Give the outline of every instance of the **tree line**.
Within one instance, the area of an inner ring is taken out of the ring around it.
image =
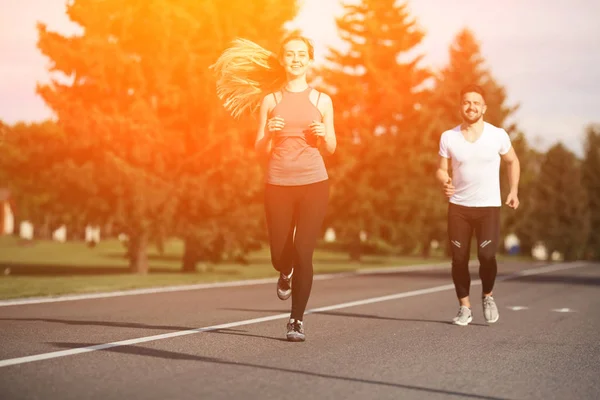
[[[64,224],[74,236],[90,223],[126,233],[131,272],[148,272],[147,247],[172,236],[185,242],[182,270],[193,271],[198,261],[218,262],[225,260],[243,262],[250,251],[263,247],[266,237],[262,205],[263,173],[260,161],[252,151],[257,120],[246,114],[238,122],[226,113],[215,94],[215,81],[209,67],[235,37],[245,37],[274,52],[285,33],[285,24],[295,17],[299,5],[293,0],[220,1],[136,0],[74,0],[67,7],[68,17],[83,28],[80,35],[64,36],[39,23],[38,48],[50,60],[51,83],[38,85],[38,93],[55,113],[57,119],[40,123],[1,124],[0,186],[9,187],[15,199],[17,220],[31,220],[39,237]],[[587,127],[584,158],[579,159],[559,143],[544,153],[532,148],[517,123],[509,123],[518,105],[507,104],[506,89],[496,81],[481,54],[479,42],[467,28],[458,33],[450,45],[448,65],[437,69],[426,66],[418,49],[424,35],[406,5],[390,0],[365,0],[346,7],[336,22],[340,37],[347,43],[347,53],[330,48],[326,61],[313,71],[314,86],[331,94],[336,112],[337,152],[326,160],[332,182],[330,207],[324,228],[334,228],[339,246],[356,260],[366,251],[430,255],[432,242],[446,244],[446,201],[434,177],[440,133],[459,124],[458,93],[465,84],[479,84],[487,91],[487,121],[508,130],[522,165],[520,196],[522,205],[516,213],[503,213],[503,234],[516,233],[526,254],[538,241],[569,258],[600,258],[600,124]],[[508,186],[503,171],[502,194]]]

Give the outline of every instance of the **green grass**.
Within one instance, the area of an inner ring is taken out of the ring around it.
[[[117,240],[105,240],[92,249],[81,242],[60,243],[49,241],[37,241],[26,243],[11,237],[0,237],[0,299],[109,291],[139,288],[227,281],[271,277],[278,276],[270,264],[270,257],[267,249],[250,254],[248,265],[228,264],[208,265],[200,264],[196,273],[181,273],[181,255],[183,251],[182,241],[174,240],[166,242],[163,254],[159,254],[155,247],[151,246],[148,251],[150,270],[150,275],[129,275],[127,261],[124,257],[125,248]],[[419,257],[363,256],[361,263],[351,263],[345,253],[317,250],[314,257],[315,273],[347,272],[362,269],[444,262],[444,258],[436,257],[425,260]]]
[[[248,265],[243,265],[226,263],[217,265],[199,264],[196,273],[181,273],[181,256],[183,252],[183,243],[178,240],[171,240],[165,243],[164,253],[160,254],[154,246],[150,246],[148,252],[150,271],[149,275],[135,275],[128,273],[128,263],[124,256],[125,248],[116,240],[105,240],[92,249],[82,242],[59,243],[51,241],[23,242],[11,236],[0,237],[0,299],[59,295],[64,294],[87,293],[141,288],[216,282],[273,277],[278,275],[271,266],[268,248],[250,254]],[[314,258],[315,274],[356,271],[363,269],[449,262],[446,258],[439,255],[426,259],[419,257],[401,257],[377,255],[364,255],[360,263],[351,263],[346,253],[317,249]],[[499,260],[530,261],[530,258],[499,256]],[[471,258],[477,259],[474,253]]]

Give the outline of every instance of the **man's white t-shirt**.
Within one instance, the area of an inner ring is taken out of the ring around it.
[[[501,157],[511,149],[511,141],[505,130],[484,122],[484,129],[478,140],[472,143],[466,140],[462,134],[460,125],[451,130],[446,131],[441,135],[439,155],[443,157],[451,159],[453,178],[453,184],[455,188],[455,194],[448,200],[454,204],[470,207],[501,207],[500,182],[499,174]]]

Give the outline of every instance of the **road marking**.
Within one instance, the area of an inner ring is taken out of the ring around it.
[[[187,285],[177,285],[173,286],[126,290],[107,292],[57,296],[49,297],[40,297],[8,300],[0,301],[0,307],[36,304],[60,302],[106,298],[139,295],[164,293],[197,290],[219,288],[249,286],[275,283],[278,278],[263,278],[261,279],[245,280]],[[435,269],[445,267],[449,267],[449,263],[441,264],[427,264],[421,265],[366,269],[355,271],[314,275],[314,281],[321,280],[337,279],[345,277],[376,274],[400,272],[409,272],[419,270]]]
[[[53,297],[42,297],[19,299],[0,301],[0,307],[22,305],[48,303],[70,301],[95,299],[136,295],[164,293],[192,290],[229,287],[258,285],[262,284],[275,282],[276,278],[259,279],[242,281],[221,282],[189,285],[181,285],[162,287],[139,289],[95,293],[72,295],[64,295]]]
[[[525,306],[513,306],[511,307],[506,307],[509,309],[515,311],[526,310],[529,308]]]
[[[286,313],[246,320],[175,332],[108,343],[78,348],[9,359],[0,360],[0,368],[10,366],[86,353],[123,346],[132,345],[154,341],[168,339],[193,334],[237,327],[288,318],[289,314]],[[306,314],[323,312],[393,300],[450,290],[454,290],[453,284],[434,287],[355,301],[308,310]],[[541,274],[555,271],[572,269],[588,265],[584,263],[571,263],[531,269],[503,277],[497,280],[517,279],[522,276]],[[471,285],[476,286],[481,284],[481,280],[474,280]]]
[[[575,312],[575,311],[569,308],[562,308],[558,309],[554,309],[551,311],[555,312],[564,313]]]

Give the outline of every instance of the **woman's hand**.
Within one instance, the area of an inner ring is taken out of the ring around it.
[[[313,121],[309,126],[310,129],[313,134],[318,137],[325,137],[326,133],[326,128],[324,123],[316,121]]]
[[[285,126],[285,122],[283,118],[279,116],[277,116],[270,118],[267,122],[267,130],[271,133],[277,132],[282,130]]]

